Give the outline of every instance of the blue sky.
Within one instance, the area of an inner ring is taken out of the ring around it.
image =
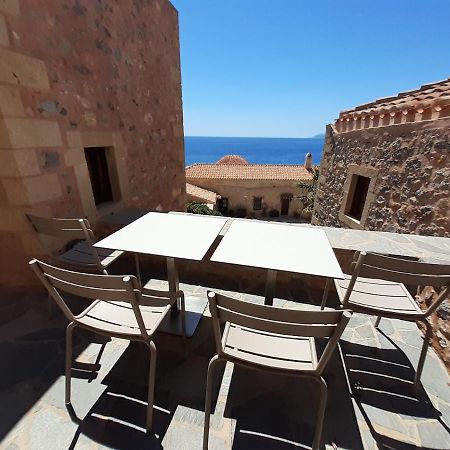
[[[422,84],[450,77],[450,0],[378,0],[373,2],[356,0],[338,1],[334,0],[171,0],[179,13],[185,135],[198,136],[307,137],[324,132],[325,124],[332,122],[341,111],[375,99],[418,87]]]

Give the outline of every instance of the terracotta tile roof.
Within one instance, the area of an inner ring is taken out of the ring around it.
[[[186,192],[188,195],[197,199],[205,201],[207,203],[216,203],[216,201],[217,197],[221,197],[218,194],[212,191],[208,190],[202,188],[189,183],[186,183]]]
[[[247,180],[282,180],[293,181],[308,180],[312,179],[312,174],[302,165],[281,165],[249,164],[245,165],[239,164],[235,165],[229,164],[194,164],[186,168],[186,177],[188,180],[205,179],[224,179]]]
[[[400,93],[395,96],[383,98],[377,100],[366,104],[361,105],[351,110],[346,110],[341,112],[335,124],[336,128],[341,132],[350,131],[363,128],[372,128],[397,124],[450,117],[450,78],[441,81],[424,85],[417,89]]]

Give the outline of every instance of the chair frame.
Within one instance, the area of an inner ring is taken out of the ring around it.
[[[95,264],[70,262],[62,261],[56,256],[52,252],[48,251],[48,255],[51,263],[57,264],[61,265],[61,261],[66,266],[77,269],[82,269],[92,271],[97,271],[107,275],[108,273],[102,262],[97,250],[94,246],[96,239],[89,222],[86,218],[72,219],[47,218],[29,214],[25,214],[28,219],[37,233],[62,239],[67,243],[71,241],[80,240],[86,241],[95,258]]]
[[[149,432],[152,426],[157,350],[152,338],[157,329],[162,321],[170,311],[172,305],[179,297],[184,309],[184,295],[183,291],[171,292],[146,289],[144,293],[140,288],[136,277],[132,276],[86,274],[67,270],[52,266],[35,259],[29,262],[30,266],[69,321],[66,332],[65,383],[65,404],[71,404],[71,373],[73,356],[72,347],[73,330],[77,327],[106,336],[142,342],[148,347],[150,354],[150,359],[147,415],[146,420],[146,428]],[[118,301],[131,304],[140,334],[129,334],[125,332],[113,332],[97,327],[87,325],[79,321],[97,304],[101,302]],[[81,313],[75,316],[61,295],[59,291],[79,296],[94,301]],[[159,316],[150,330],[146,329],[145,322],[142,315],[141,306],[153,307],[153,313]]]
[[[323,376],[323,372],[338,343],[340,337],[351,317],[351,311],[303,311],[284,309],[266,305],[259,305],[235,299],[210,291],[208,297],[212,319],[213,330],[217,353],[210,361],[207,374],[203,446],[204,450],[208,450],[210,416],[211,412],[213,376],[213,371],[219,362],[229,362],[253,369],[293,376],[301,376],[311,378],[319,384],[320,392],[320,401],[316,416],[316,425],[313,446],[314,450],[318,449],[321,442],[324,417],[327,401],[327,385]],[[226,353],[224,349],[231,324],[248,328],[254,331],[283,335],[287,337],[307,337],[311,338],[322,337],[330,338],[317,363],[315,370],[286,369],[274,366],[270,367],[232,356]],[[223,335],[220,328],[222,322],[226,322]]]
[[[375,327],[378,328],[382,317],[422,323],[426,330],[414,381],[414,387],[416,391],[420,385],[420,380],[424,365],[429,344],[433,329],[427,319],[440,305],[450,293],[450,265],[440,265],[405,259],[373,253],[363,252],[356,252],[352,263],[353,269],[350,281],[344,297],[341,301],[342,307],[360,313],[377,316]],[[419,287],[424,286],[431,286],[443,288],[434,302],[423,312],[409,313],[390,311],[359,305],[351,302],[351,294],[359,276],[362,277],[387,281]]]

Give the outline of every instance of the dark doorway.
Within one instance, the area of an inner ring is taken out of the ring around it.
[[[281,198],[281,210],[280,214],[281,216],[290,214],[289,213],[290,198]]]
[[[107,158],[107,153],[108,149],[104,147],[90,147],[85,149],[85,156],[88,168],[90,180],[93,192],[94,199],[96,206],[113,201],[113,196],[110,177],[109,174]]]

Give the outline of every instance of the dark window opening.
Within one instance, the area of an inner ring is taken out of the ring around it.
[[[111,181],[108,166],[108,160],[107,156],[108,149],[104,147],[90,147],[84,149],[91,184],[93,192],[94,199],[96,206],[113,201],[113,195]]]
[[[217,208],[219,212],[223,214],[227,214],[228,212],[228,198],[227,198],[221,197],[223,198],[218,199],[217,204]]]
[[[368,192],[371,179],[370,178],[358,175],[353,175],[350,192],[353,193],[347,206],[347,210],[346,214],[351,217],[359,221],[361,220]]]
[[[262,197],[254,197],[253,200],[253,210],[261,210],[262,208]]]

